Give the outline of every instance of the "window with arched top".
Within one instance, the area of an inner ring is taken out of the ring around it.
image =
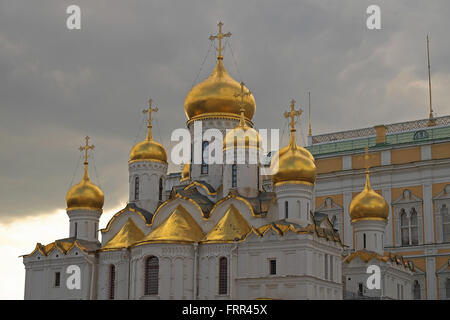
[[[443,233],[443,241],[446,242],[450,242],[450,215],[449,210],[446,204],[443,204],[440,210],[441,215],[442,219]]]
[[[207,141],[203,141],[202,148],[202,161],[201,170],[201,174],[208,174],[208,164],[207,155],[209,142]]]
[[[159,201],[162,201],[163,187],[163,180],[161,177],[159,180]]]
[[[139,200],[139,177],[137,177],[139,176],[135,177],[134,184],[134,198],[135,200]]]
[[[411,240],[411,244],[413,245],[417,245],[418,243],[418,220],[417,213],[415,209],[416,208],[412,208],[410,214],[410,224]]]
[[[218,294],[223,295],[229,294],[228,293],[228,262],[226,257],[221,257],[219,260],[219,283]]]
[[[409,245],[409,223],[406,211],[403,209],[402,208],[400,213],[401,233],[401,237],[402,245]]]
[[[287,219],[289,216],[289,205],[288,201],[285,201],[285,218]]]
[[[108,297],[110,300],[114,300],[115,296],[115,265],[111,264],[109,270],[109,292]]]
[[[416,280],[414,281],[413,290],[413,298],[416,300],[420,300],[421,298],[421,290],[419,282]]]
[[[144,294],[147,295],[157,295],[158,293],[159,271],[159,261],[157,257],[153,256],[149,257],[145,260],[145,283]]]
[[[237,187],[237,166],[238,165],[234,164],[232,166],[232,186],[233,188]]]

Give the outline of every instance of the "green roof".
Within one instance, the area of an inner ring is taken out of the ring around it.
[[[429,141],[436,141],[450,139],[450,126],[446,126],[444,127],[431,127],[423,128],[413,131],[395,133],[386,135],[386,143],[380,144],[377,145],[375,136],[330,142],[316,144],[306,147],[314,156],[318,156],[342,152],[355,151],[366,147],[375,148],[382,148],[391,147],[408,144],[418,144]]]

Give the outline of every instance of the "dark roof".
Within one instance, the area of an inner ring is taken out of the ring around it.
[[[147,224],[148,224],[151,222],[153,215],[154,214],[144,209],[139,207],[134,203],[128,203],[126,207],[124,208],[131,208],[138,211],[143,215],[145,219]]]
[[[197,189],[198,188],[192,188],[185,190],[184,190],[183,186],[177,186],[179,187],[174,187],[175,191],[182,196],[194,200],[201,208],[205,217],[209,217],[210,212],[214,204],[209,198],[201,194]]]
[[[251,205],[253,209],[254,213],[258,215],[265,214],[268,212],[270,202],[275,198],[275,193],[273,192],[260,192],[257,197],[252,198],[241,196],[243,195],[238,195],[248,201]]]

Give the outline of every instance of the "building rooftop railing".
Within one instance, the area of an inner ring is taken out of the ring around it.
[[[376,135],[374,126],[369,128],[365,128],[338,132],[319,135],[312,136],[312,144],[326,143],[331,142],[342,140],[360,138],[374,136]],[[428,128],[427,126],[429,119],[420,119],[422,120],[417,120],[398,123],[385,125],[387,130],[386,133],[390,134],[416,130]],[[436,127],[445,126],[450,126],[450,116],[443,116],[441,117],[435,117]]]
[[[387,146],[391,146],[405,144],[416,144],[428,141],[433,141],[446,139],[450,139],[450,116],[436,118],[436,126],[431,127],[427,127],[425,122],[426,120],[412,121],[398,124],[388,125],[387,128],[386,142],[381,144],[376,143],[375,128],[368,128],[319,136],[313,136],[313,144],[306,148],[315,156],[349,151],[363,149],[366,147],[372,148],[377,147],[383,148]],[[324,136],[328,136],[329,143],[314,143],[314,138],[321,137],[324,142],[325,140]],[[350,139],[349,136],[359,134],[362,137]],[[370,132],[374,134],[370,135],[365,134]]]

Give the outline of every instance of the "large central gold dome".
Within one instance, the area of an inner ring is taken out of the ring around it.
[[[202,82],[198,84],[187,94],[184,105],[186,115],[189,120],[198,119],[208,117],[226,117],[239,119],[241,105],[235,94],[241,90],[240,84],[229,75],[224,66],[222,58],[218,56],[217,64],[214,70],[208,78]],[[245,117],[247,120],[251,120],[255,111],[255,101],[253,95],[249,95],[244,98],[243,104]]]

